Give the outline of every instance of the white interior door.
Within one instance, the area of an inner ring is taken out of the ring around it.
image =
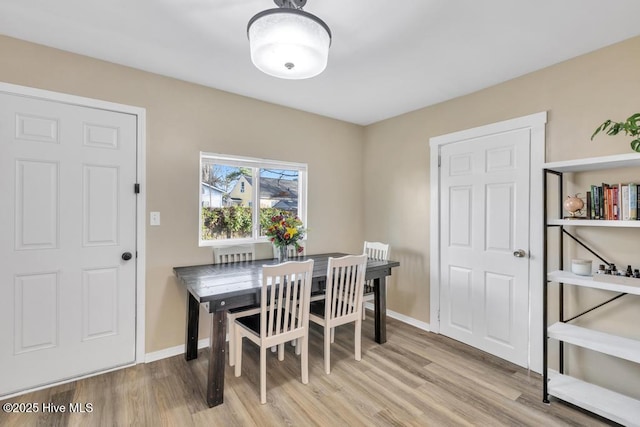
[[[137,127],[135,115],[10,94],[0,93],[0,186],[3,202],[0,212],[0,387],[0,396],[135,362],[136,346],[136,197],[135,192]],[[122,259],[125,252],[133,254],[130,260]]]
[[[453,338],[522,366],[528,366],[529,321],[529,223],[530,129],[520,129],[477,137],[441,146],[440,197],[440,332]]]

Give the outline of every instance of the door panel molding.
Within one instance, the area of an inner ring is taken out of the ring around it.
[[[547,121],[547,111],[537,113],[430,138],[430,267],[430,328],[432,332],[440,333],[440,303],[441,265],[440,250],[441,202],[440,151],[443,146],[472,139],[524,129],[528,129],[530,133],[530,174],[529,205],[530,209],[529,248],[530,265],[529,274],[529,349],[528,362],[529,368],[536,372],[542,372],[542,298],[542,213],[542,166],[545,160],[545,125]],[[462,171],[465,165],[458,165],[455,169]],[[508,163],[508,159],[502,156],[502,161]]]

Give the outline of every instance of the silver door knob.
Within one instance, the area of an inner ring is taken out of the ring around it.
[[[513,254],[514,257],[524,257],[526,256],[526,252],[524,250],[520,249],[519,249],[513,252]]]

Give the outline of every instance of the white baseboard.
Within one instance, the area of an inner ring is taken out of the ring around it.
[[[401,321],[417,328],[425,331],[430,332],[430,324],[425,322],[419,321],[418,320],[396,312],[389,310],[386,311],[388,317]],[[369,309],[369,310],[373,311],[374,309],[373,303],[365,303],[365,308]]]
[[[153,352],[145,354],[145,358],[144,362],[148,363],[182,354],[186,353],[185,344],[176,346]],[[198,341],[198,349],[205,348],[209,346],[209,338],[205,338]]]
[[[184,344],[145,354],[144,362],[148,363],[182,354],[186,352]],[[415,319],[387,309],[387,316],[403,322],[426,331],[430,331],[430,327],[428,323],[419,321]],[[198,341],[198,349],[209,347],[209,339],[205,338]],[[365,303],[365,307],[368,309],[373,310],[373,303]]]

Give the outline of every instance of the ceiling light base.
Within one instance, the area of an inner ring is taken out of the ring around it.
[[[277,6],[282,8],[285,7],[293,7],[300,8],[304,7],[307,1],[308,0],[274,0],[274,2]]]

